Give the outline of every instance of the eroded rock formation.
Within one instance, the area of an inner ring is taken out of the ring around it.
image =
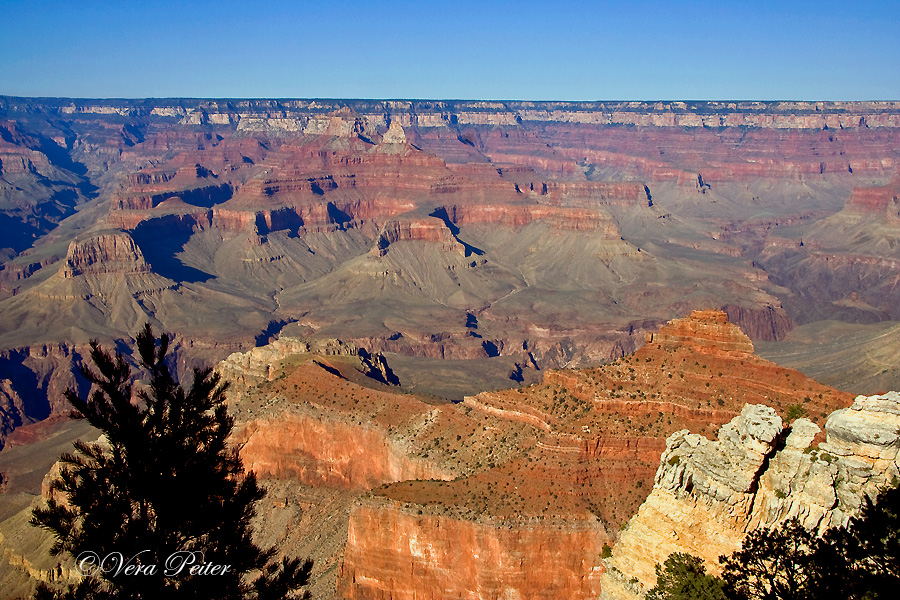
[[[900,473],[897,460],[900,447],[900,393],[892,392],[879,396],[858,396],[850,407],[832,412],[825,426],[826,442],[814,445],[820,427],[801,417],[786,427],[772,408],[762,405],[746,405],[739,416],[720,428],[716,442],[683,429],[669,437],[656,474],[654,488],[615,546],[613,558],[607,562],[611,574],[606,576],[604,598],[630,597],[655,585],[655,564],[662,563],[672,552],[687,552],[703,558],[712,572],[718,572],[718,557],[738,550],[745,535],[753,529],[778,525],[791,518],[798,518],[804,527],[820,533],[833,526],[845,526],[860,507],[864,497],[873,497],[886,486],[895,484]]]
[[[659,345],[667,349],[684,348],[707,355],[725,358],[745,358],[753,355],[753,346],[751,340],[740,329],[729,323],[727,314],[723,311],[707,310],[694,310],[689,317],[672,320],[658,332],[647,336],[647,343]]]
[[[356,368],[365,375],[385,384],[397,384],[396,377],[380,353],[372,353],[354,344],[335,339],[310,341],[288,336],[280,336],[268,344],[242,352],[234,352],[216,365],[215,370],[225,381],[229,382],[229,394],[233,397],[238,396],[248,389],[264,382],[273,380],[278,372],[279,364],[283,359],[300,355],[342,356],[355,357],[358,361]]]
[[[0,102],[0,228],[6,247],[0,249],[0,349],[80,342],[98,334],[109,342],[124,341],[146,320],[192,341],[184,351],[221,344],[245,349],[274,324],[303,320],[312,337],[353,339],[366,347],[419,356],[482,361],[500,356],[533,369],[584,366],[622,357],[639,347],[656,325],[699,306],[723,307],[753,340],[781,340],[794,325],[827,318],[862,323],[898,318],[893,294],[897,264],[895,207],[899,111],[897,103],[785,102],[631,102],[617,103],[271,100],[62,100],[1,97]],[[466,328],[467,314],[478,315],[479,332]]]

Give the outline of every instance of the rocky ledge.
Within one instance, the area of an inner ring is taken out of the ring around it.
[[[851,407],[833,412],[825,424],[826,441],[816,447],[814,442],[821,429],[806,418],[797,419],[787,428],[771,407],[747,404],[739,415],[719,430],[717,441],[683,430],[670,435],[655,478],[654,490],[628,524],[607,564],[603,598],[635,598],[655,584],[655,565],[674,552],[686,552],[702,557],[711,571],[718,571],[718,556],[738,550],[745,535],[756,528],[776,526],[795,516],[808,529],[822,532],[830,527],[847,525],[850,517],[857,513],[865,496],[873,497],[885,486],[895,484],[900,473],[897,460],[900,449],[900,392],[891,392],[878,396],[858,396]]]

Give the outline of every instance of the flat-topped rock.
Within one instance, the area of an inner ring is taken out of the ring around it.
[[[727,314],[719,310],[694,310],[689,317],[674,319],[660,329],[658,333],[647,335],[647,343],[665,346],[687,346],[699,352],[713,355],[739,357],[752,355],[754,351],[751,339],[735,325],[729,322]]]

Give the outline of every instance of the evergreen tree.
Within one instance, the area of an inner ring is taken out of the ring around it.
[[[834,528],[826,533],[817,551],[817,561],[828,575],[827,598],[856,598],[869,600],[895,598],[900,592],[900,487],[895,487],[880,492],[874,502],[867,497],[859,514],[851,519],[847,528]]]
[[[722,588],[724,583],[721,579],[706,573],[705,568],[701,559],[686,553],[674,553],[668,556],[663,565],[656,564],[657,585],[647,593],[648,600],[728,600]]]
[[[880,492],[874,502],[867,497],[858,516],[851,519],[847,527],[836,527],[829,530],[820,538],[800,525],[797,520],[788,521],[779,527],[753,531],[745,538],[741,550],[719,560],[724,567],[721,579],[706,574],[701,559],[685,554],[671,554],[663,566],[657,565],[657,585],[648,594],[649,600],[677,600],[693,598],[740,600],[883,600],[896,598],[900,589],[900,486]]]
[[[90,355],[97,372],[83,366],[82,373],[93,385],[89,398],[83,400],[72,389],[65,393],[76,417],[83,418],[105,434],[103,443],[75,442],[76,453],[62,456],[62,474],[53,484],[47,507],[34,510],[32,523],[55,534],[53,554],[70,553],[86,577],[79,584],[59,593],[41,585],[36,598],[133,599],[187,598],[272,600],[285,597],[308,583],[311,561],[275,560],[275,548],[262,549],[252,541],[250,522],[256,502],[265,495],[252,473],[245,473],[239,456],[226,445],[234,423],[224,404],[225,388],[211,369],[195,369],[192,387],[186,391],[173,378],[165,362],[170,338],[163,334],[158,344],[148,323],[136,338],[141,366],[149,375],[149,387],[133,393],[130,369],[121,353],[114,357],[92,341]]]
[[[753,531],[743,541],[742,549],[727,557],[720,558],[724,568],[722,574],[729,597],[753,600],[814,600],[819,597],[816,592],[818,584],[817,571],[814,558],[817,542],[816,535],[804,529],[795,518],[776,528],[764,528]]]

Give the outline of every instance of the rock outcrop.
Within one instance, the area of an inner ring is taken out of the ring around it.
[[[47,344],[39,346],[0,351],[0,449],[4,444],[7,436],[17,427],[45,419],[52,414],[58,414],[69,407],[63,396],[64,391],[71,388],[85,394],[89,387],[78,371],[78,367],[87,351],[86,345]]]
[[[395,120],[391,122],[388,131],[382,136],[382,144],[403,144],[407,143],[407,137],[400,122]]]
[[[669,322],[633,355],[595,369],[548,370],[539,384],[516,390],[485,392],[466,398],[456,411],[445,410],[434,424],[451,433],[462,430],[455,447],[473,449],[466,423],[484,423],[493,441],[489,462],[450,481],[401,481],[378,488],[354,510],[339,588],[346,597],[414,597],[416,590],[430,590],[436,599],[485,593],[493,597],[596,597],[603,567],[598,552],[642,502],[663,453],[666,461],[693,465],[688,474],[657,475],[657,488],[674,478],[668,485],[705,494],[737,512],[750,513],[760,474],[783,439],[782,422],[774,408],[742,406],[746,400],[772,400],[783,413],[788,404],[833,408],[850,402],[845,395],[755,357],[750,340],[719,311],[706,310]],[[518,565],[527,565],[532,553],[517,546],[523,538],[559,553],[554,568],[565,575],[566,584],[544,579],[545,571],[522,575]],[[742,529],[720,543],[722,529],[707,511],[695,517],[698,505],[680,512],[702,531],[705,524],[710,549],[716,544],[739,543]],[[702,444],[703,437],[682,431],[665,441],[665,436],[685,427],[705,428],[725,423],[719,441]],[[442,564],[451,547],[461,555],[477,557],[458,568]],[[498,572],[480,564],[488,545],[493,564],[509,565]],[[509,449],[509,431],[519,431],[519,441]],[[639,559],[649,551],[642,546],[634,551]],[[676,447],[689,454],[673,459]],[[455,412],[463,421],[446,420]],[[648,544],[666,546],[654,537]]]
[[[310,414],[284,412],[273,418],[255,419],[243,426],[234,443],[241,447],[241,454],[246,469],[254,471],[258,476],[291,480],[314,486],[355,490],[367,490],[386,483],[414,479],[448,479],[451,475],[426,461],[409,456],[401,443],[389,437],[384,429],[367,424],[363,426]]]
[[[412,600],[419,598],[487,598],[528,600],[557,599],[585,600],[596,598],[599,592],[600,566],[593,568],[606,537],[589,527],[481,523],[428,514],[398,504],[381,502],[354,509],[350,520],[348,546],[340,572],[337,592],[340,598]]]
[[[0,239],[0,346],[8,349],[101,335],[125,341],[146,319],[207,346],[222,341],[244,348],[273,321],[301,320],[323,337],[356,340],[370,348],[428,357],[486,360],[498,355],[541,369],[595,364],[631,353],[656,324],[699,305],[723,307],[753,340],[780,340],[793,324],[828,317],[866,322],[895,317],[896,234],[867,235],[868,222],[851,232],[823,236],[868,245],[851,256],[829,246],[812,255],[813,239],[798,236],[839,208],[855,188],[847,208],[863,221],[897,214],[890,179],[896,172],[900,107],[896,103],[716,102],[538,102],[263,100],[55,100],[2,97],[0,106]],[[775,228],[797,233],[772,261]],[[464,326],[467,313],[477,314],[482,327],[474,333]],[[60,228],[55,225],[70,215],[79,217]]]
[[[70,243],[61,273],[64,278],[70,278],[82,275],[94,275],[110,273],[149,273],[151,269],[144,259],[143,254],[129,234],[122,232],[114,232],[94,236],[80,242],[74,242]]]
[[[853,209],[883,217],[889,222],[896,224],[900,223],[900,174],[898,172],[886,186],[855,188],[852,193],[847,203],[848,208]]]
[[[280,361],[291,356],[312,354],[326,356],[343,356],[354,357],[358,359],[357,369],[365,375],[383,383],[398,384],[397,379],[381,353],[372,353],[354,344],[335,339],[311,341],[289,336],[280,336],[269,344],[251,349],[246,352],[235,352],[217,364],[215,370],[224,380],[229,382],[229,397],[236,397],[250,388],[274,379],[277,373]]]
[[[753,346],[750,338],[738,328],[728,322],[728,316],[724,311],[708,310],[694,310],[689,317],[673,320],[661,328],[658,333],[648,334],[646,340],[648,344],[657,344],[669,349],[678,348],[687,348],[700,353],[726,358],[745,358],[753,354]]]
[[[780,307],[768,306],[756,308],[747,308],[742,306],[729,304],[722,307],[730,322],[735,324],[749,337],[754,340],[767,341],[779,341],[784,339],[785,335],[794,328],[794,324],[784,309]]]
[[[672,552],[686,552],[702,557],[712,572],[718,572],[718,557],[739,549],[746,534],[754,529],[778,525],[791,518],[797,518],[805,528],[821,533],[833,526],[845,526],[859,509],[864,497],[873,497],[886,486],[895,484],[900,473],[900,393],[892,392],[879,396],[858,396],[851,407],[832,412],[825,426],[826,442],[814,445],[820,427],[801,417],[786,428],[773,409],[762,405],[746,405],[741,414],[720,429],[716,442],[683,429],[669,437],[657,472],[653,491],[630,522],[613,551],[604,598],[628,597],[655,585],[655,563],[662,563]]]

